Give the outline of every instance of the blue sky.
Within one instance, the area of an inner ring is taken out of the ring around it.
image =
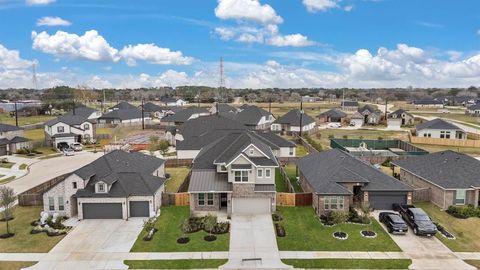
[[[32,87],[32,64],[36,64],[39,88],[63,84],[93,87],[146,87],[186,85],[218,85],[218,58],[224,57],[227,86],[236,88],[249,87],[394,87],[398,86],[437,87],[467,86],[477,84],[480,73],[480,2],[473,0],[466,1],[428,0],[294,0],[284,1],[250,0],[100,1],[44,0],[0,0],[0,88],[15,87]]]

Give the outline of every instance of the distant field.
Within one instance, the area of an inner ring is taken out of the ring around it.
[[[40,116],[20,117],[18,119],[19,126],[41,123],[42,123],[54,118],[54,116],[46,115],[38,115]],[[16,125],[15,124],[15,118],[11,117],[9,113],[1,113],[0,116],[0,122],[4,124]]]
[[[480,125],[480,117],[473,117],[465,114],[449,113],[444,113],[446,114],[440,113],[417,113],[418,115],[425,116],[436,117],[454,120],[461,121],[473,124]]]

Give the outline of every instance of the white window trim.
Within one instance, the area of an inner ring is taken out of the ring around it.
[[[464,205],[466,204],[467,190],[465,189],[457,189],[459,190],[455,190],[455,194],[454,201],[455,205]],[[460,192],[458,191],[463,191],[464,194],[463,199],[463,203],[458,203],[457,200],[458,200],[457,196],[457,192]]]
[[[206,204],[206,202],[205,193],[199,193],[198,196],[197,205],[200,206],[205,206]],[[203,195],[203,204],[200,204],[200,195]]]
[[[236,183],[247,183],[249,182],[249,178],[248,174],[250,173],[250,170],[232,170],[234,178],[233,177],[233,182]],[[236,181],[236,172],[240,172],[241,173],[240,176],[240,181]],[[245,174],[246,172],[247,180],[248,181],[244,181],[242,180],[244,172]]]
[[[213,193],[206,193],[206,205],[209,206],[214,206],[215,202],[214,204],[214,200],[215,198]],[[211,200],[209,197],[211,194]],[[210,203],[211,201],[211,205]]]
[[[270,178],[271,176],[271,170],[272,169],[268,168],[266,169],[265,170],[265,178]],[[268,176],[267,174],[268,171]]]
[[[54,197],[48,197],[48,207],[49,211],[55,211],[55,202]],[[53,209],[51,209],[51,206],[53,206]]]
[[[345,201],[344,196],[324,196],[324,210],[344,210],[345,208]],[[331,201],[329,200],[336,197],[337,201],[335,205],[338,206],[334,209],[330,207],[328,208],[327,209],[327,205],[331,206],[333,204],[329,202]],[[342,206],[342,208],[338,208],[338,207],[341,204]],[[327,198],[328,200],[328,205],[327,202]],[[342,201],[342,203],[339,202]]]
[[[107,193],[107,184],[103,182],[99,182],[95,185],[97,185],[97,193]],[[104,190],[102,190],[104,191],[100,190],[100,186],[103,186]]]
[[[263,178],[264,177],[263,170],[264,169],[258,168],[257,171],[257,178]]]
[[[65,201],[63,197],[61,196],[60,195],[57,199],[58,205],[58,210],[61,211],[65,211]],[[62,203],[60,203],[60,198],[61,200]],[[63,209],[60,208],[63,207]]]

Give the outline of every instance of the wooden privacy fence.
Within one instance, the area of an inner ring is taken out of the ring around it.
[[[65,179],[69,174],[65,174],[54,178],[46,182],[36,186],[18,195],[18,206],[43,206],[43,194],[51,188],[57,184]]]
[[[412,197],[413,202],[423,202],[430,201],[430,189],[428,188],[415,188],[413,192],[413,199]]]
[[[191,165],[193,160],[191,159],[166,159],[165,162],[165,167],[182,167],[189,166]]]
[[[187,192],[188,190],[189,185],[192,172],[191,169],[184,179],[182,183],[178,189],[177,192],[181,193],[183,192]]]
[[[276,203],[277,205],[286,206],[311,206],[312,204],[312,193],[285,193],[277,192],[276,197]]]
[[[458,139],[448,139],[434,138],[422,137],[412,136],[410,133],[410,142],[412,143],[419,144],[438,145],[447,146],[468,147],[480,147],[480,140],[476,140],[464,139],[466,140]]]
[[[290,183],[290,179],[283,166],[279,166],[279,169],[281,177],[285,183],[288,189],[288,191],[294,193],[295,191],[295,190],[291,182]]]
[[[184,192],[182,193],[164,193],[162,197],[162,205],[167,206],[189,206],[190,204],[190,197],[188,193]]]

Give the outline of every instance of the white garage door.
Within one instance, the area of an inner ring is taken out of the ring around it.
[[[233,198],[232,213],[237,214],[268,214],[270,213],[271,205],[270,198]]]

